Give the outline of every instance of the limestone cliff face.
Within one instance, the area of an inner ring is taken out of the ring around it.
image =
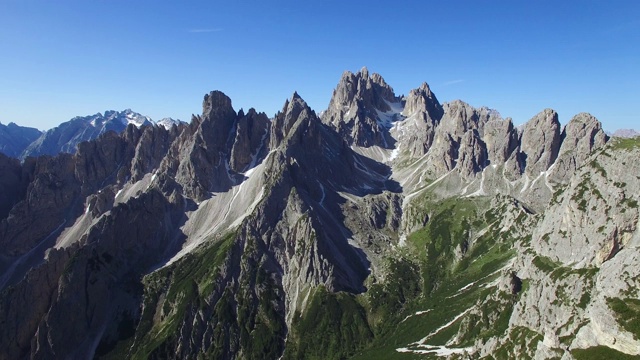
[[[231,151],[230,164],[231,169],[239,173],[243,172],[249,168],[255,166],[256,162],[262,151],[266,149],[265,143],[270,129],[270,122],[267,116],[263,113],[257,113],[252,107],[246,115],[239,114],[240,119],[237,121],[235,138],[233,146]]]
[[[209,191],[223,191],[229,188],[233,182],[231,175],[226,171],[229,159],[230,143],[233,139],[232,132],[237,115],[231,106],[231,100],[221,92],[214,91],[206,95],[203,101],[202,115],[194,119],[190,126],[191,133],[183,133],[181,140],[173,144],[173,149],[177,154],[169,160],[176,162],[172,168],[166,168],[162,170],[175,175],[175,180],[184,187],[185,193],[189,196],[199,200],[205,199]]]
[[[56,296],[52,298],[46,313],[39,322],[31,349],[31,356],[37,358],[64,356],[80,358],[91,357],[123,335],[122,324],[139,316],[139,305],[141,289],[135,285],[139,277],[160,261],[174,239],[175,230],[181,219],[182,201],[180,197],[166,197],[158,191],[150,191],[137,198],[113,208],[108,215],[101,217],[94,227],[80,239],[76,249],[69,250],[72,254],[53,290]],[[59,259],[49,258],[46,263],[60,263]]]
[[[488,158],[489,164],[496,165],[506,163],[511,156],[518,145],[518,131],[514,128],[512,119],[508,118],[504,120],[500,119],[495,119],[488,121],[485,125],[484,140],[487,145]]]
[[[535,176],[542,172],[546,171],[555,161],[558,155],[561,141],[560,130],[561,127],[558,118],[558,114],[554,111],[550,109],[546,109],[529,120],[525,125],[522,133],[521,140],[520,151],[524,156],[525,165],[524,170],[526,175]]]
[[[486,165],[488,159],[486,145],[481,139],[477,130],[473,130],[465,133],[460,142],[458,163],[457,167],[463,177],[468,178],[481,171]]]
[[[570,121],[564,128],[562,132],[562,144],[559,150],[558,158],[552,171],[551,180],[557,183],[564,183],[573,174],[580,165],[584,164],[586,160],[594,150],[603,147],[607,141],[607,136],[603,130],[599,121],[594,117],[587,113],[580,113],[573,117]]]
[[[441,105],[427,83],[425,82],[419,88],[411,90],[407,96],[405,106],[401,116],[408,118],[408,124],[404,126],[405,131],[397,134],[399,144],[405,145],[409,154],[413,157],[419,157],[425,154],[434,142],[435,130],[443,115],[443,109]]]
[[[487,109],[476,110],[469,105],[461,101],[455,101],[444,105],[444,114],[435,132],[433,144],[427,154],[427,165],[433,177],[438,178],[457,167],[464,178],[473,177],[487,165],[487,152],[486,145],[482,138],[484,131],[484,123],[493,116]]]
[[[634,259],[638,259],[640,241],[637,188],[638,162],[633,160],[640,154],[638,145],[625,146],[615,141],[588,157],[588,162],[573,174],[565,187],[558,190],[548,209],[532,227],[531,250],[522,252],[514,266],[519,276],[530,282],[531,286],[512,313],[510,323],[514,327],[527,327],[545,336],[534,355],[538,358],[544,358],[559,352],[569,355],[572,350],[603,346],[626,354],[640,355],[638,337],[629,332],[630,328],[623,326],[624,318],[612,304],[612,299],[623,301],[637,297],[638,267]]]
[[[170,145],[173,141],[186,126],[181,124],[180,125],[171,127],[169,131],[160,126],[147,127],[142,130],[135,151],[131,166],[131,180],[137,181],[143,178],[145,174],[156,171],[159,167],[162,160],[167,152]],[[132,127],[130,130],[133,131]]]
[[[606,149],[596,157],[591,157],[589,162],[578,170],[545,213],[545,216],[533,236],[537,249],[546,256],[563,263],[579,267],[599,266],[612,257],[630,241],[638,223],[637,195],[637,175],[640,170],[640,164],[632,158],[638,154],[636,152],[612,151]]]

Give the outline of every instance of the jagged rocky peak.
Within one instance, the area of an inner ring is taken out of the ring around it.
[[[193,116],[191,123],[175,140],[168,151],[169,155],[164,158],[160,167],[160,172],[165,172],[182,187],[186,196],[199,201],[209,198],[211,193],[224,192],[244,180],[243,173],[259,163],[268,150],[271,123],[266,115],[252,108],[246,113],[241,109],[237,114],[232,106],[230,98],[220,91],[213,91],[203,97],[202,115]]]
[[[211,143],[218,146],[222,146],[226,145],[226,139],[232,127],[237,115],[234,109],[233,110],[231,99],[222,92],[217,90],[205,95],[203,100],[202,123],[200,125],[200,129],[206,132],[207,128],[215,132],[215,140]],[[210,123],[210,125],[206,125],[205,123]]]
[[[425,120],[431,120],[432,122],[439,121],[442,117],[444,112],[442,106],[426,82],[423,82],[419,88],[411,90],[407,97],[403,113],[404,116],[410,116],[416,114],[416,113],[425,114]]]
[[[184,192],[188,197],[201,201],[209,197],[211,192],[218,192],[227,191],[238,179],[233,169],[229,168],[231,151],[236,137],[234,133],[238,116],[232,106],[230,98],[220,91],[213,91],[204,96],[202,108],[203,112],[201,116],[194,116],[187,130],[182,132],[169,151],[170,156],[165,157],[160,167],[161,172],[165,172],[179,184],[183,187]]]
[[[422,156],[429,150],[433,143],[435,135],[435,129],[439,124],[444,113],[443,108],[425,81],[419,88],[411,90],[407,97],[403,97],[404,107],[401,114],[403,118],[407,118],[402,125],[402,130],[394,129],[392,132],[402,148],[408,152],[413,159]]]
[[[360,71],[355,74],[349,71],[344,72],[333,94],[330,107],[341,110],[345,107],[350,107],[355,102],[362,102],[362,106],[368,108],[374,108],[383,111],[387,111],[391,109],[386,102],[394,102],[397,100],[392,88],[385,82],[381,75],[374,73],[370,75],[367,68],[363,67]]]
[[[577,168],[584,164],[587,158],[591,155],[592,151],[605,145],[608,138],[602,127],[601,123],[592,115],[587,113],[579,113],[572,118],[562,131],[561,137],[562,141],[559,151],[558,157],[554,165],[550,180],[556,183],[563,183],[568,181]]]
[[[278,147],[289,135],[295,124],[302,121],[311,121],[320,122],[316,114],[300,96],[297,92],[294,92],[290,100],[286,100],[282,110],[278,112],[273,120],[271,130],[271,142],[270,146],[272,149]]]
[[[502,119],[499,113],[492,109],[486,107],[476,108],[461,100],[455,100],[443,105],[444,112],[441,123],[441,127],[449,133],[455,138],[461,138],[463,134],[470,130],[477,129],[481,137],[484,136],[484,125],[491,120],[496,121]]]
[[[244,171],[253,166],[261,154],[261,150],[265,149],[264,144],[269,134],[270,121],[265,113],[258,113],[254,108],[250,108],[246,115],[242,109],[238,112],[238,119],[236,124],[235,139],[231,150],[230,163],[231,169],[239,173]]]
[[[233,110],[232,105],[231,99],[221,91],[216,90],[209,93],[210,94],[205,94],[203,102],[203,116],[211,116],[212,112],[216,111],[229,111],[229,109]]]
[[[177,123],[168,128],[163,125],[146,127],[141,130],[140,138],[135,149],[135,155],[132,161],[131,172],[131,180],[136,181],[142,179],[146,173],[152,172],[159,167],[161,162],[168,150],[171,144],[179,134],[178,127],[183,128],[186,126],[182,123]],[[131,126],[126,129],[125,137],[130,133],[134,133],[135,127]]]
[[[390,149],[392,140],[388,130],[394,120],[399,120],[402,109],[402,100],[394,95],[393,90],[380,75],[375,73],[371,75],[366,67],[356,73],[344,72],[334,92],[328,108],[323,114],[322,121],[331,126],[349,143],[359,146],[368,147],[376,145]]]
[[[484,140],[487,146],[488,158],[490,164],[497,165],[505,163],[518,145],[518,133],[514,126],[511,118],[505,119],[492,119],[485,124],[484,131]]]
[[[607,140],[607,136],[603,129],[599,120],[589,113],[579,113],[573,117],[563,130],[563,141],[560,151],[561,153],[572,150],[576,150],[587,155],[595,148],[603,146]]]
[[[557,112],[551,109],[546,109],[536,115],[524,125],[521,137],[521,151],[525,156],[523,156],[525,173],[531,176],[537,176],[542,172],[546,171],[555,162],[560,148],[561,140],[561,126],[559,121]]]
[[[429,171],[434,176],[439,177],[452,170],[461,160],[465,169],[461,169],[461,174],[466,177],[476,173],[486,166],[487,152],[486,145],[482,140],[484,133],[484,125],[492,116],[487,108],[476,109],[462,101],[457,100],[443,105],[443,117],[435,129],[432,144],[429,148]]]
[[[231,99],[220,91],[213,91],[204,96],[203,105],[202,122],[199,128],[207,149],[217,148],[219,151],[226,147],[230,132],[236,119],[237,115],[232,106]]]
[[[460,142],[459,154],[457,168],[462,176],[465,178],[469,178],[482,171],[482,169],[486,166],[488,157],[487,152],[486,145],[480,137],[477,130],[473,128],[473,130],[466,132],[463,136]]]

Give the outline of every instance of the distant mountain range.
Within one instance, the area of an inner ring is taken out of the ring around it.
[[[627,138],[631,138],[635,137],[640,136],[640,132],[637,131],[633,129],[621,129],[617,130],[611,134],[612,137]]]
[[[24,127],[11,123],[7,126],[0,124],[0,151],[8,156],[18,158],[22,160],[29,156],[56,155],[62,152],[75,153],[79,143],[85,141],[92,140],[109,131],[122,132],[128,125],[132,124],[137,127],[156,125],[168,129],[182,122],[171,118],[165,118],[159,121],[155,122],[150,118],[135,112],[130,109],[122,111],[115,111],[111,110],[87,116],[78,116],[51,129],[43,132],[33,128]]]
[[[12,122],[6,125],[0,123],[0,152],[11,157],[19,157],[24,150],[43,134],[40,130],[33,128],[20,126]]]

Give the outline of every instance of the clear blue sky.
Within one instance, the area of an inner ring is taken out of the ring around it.
[[[640,117],[637,106],[640,102],[640,1],[475,1],[405,1],[401,2],[312,0],[308,1],[254,1],[30,0],[0,0],[0,121],[47,129],[78,115],[129,108],[158,120],[168,116],[189,121],[191,113],[200,113],[203,95],[216,88],[230,96],[236,109],[253,107],[272,116],[295,90],[318,112],[327,107],[332,91],[344,70],[358,71],[364,65],[383,76],[399,95],[427,81],[441,101],[461,99],[475,106],[491,106],[520,124],[548,106],[557,110],[564,124],[575,114],[586,110],[602,120],[605,129],[640,128]]]

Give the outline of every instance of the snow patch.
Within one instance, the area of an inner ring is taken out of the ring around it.
[[[445,357],[456,354],[473,353],[474,349],[473,347],[459,348],[449,348],[445,346],[419,345],[418,344],[419,349],[399,348],[396,349],[397,352],[408,353],[412,353],[426,355],[426,354],[439,356],[440,357]]]
[[[430,338],[438,333],[443,330],[454,324],[457,321],[468,313],[473,309],[471,307],[453,318],[452,320],[438,328],[417,342],[408,345],[425,345],[424,343]]]
[[[421,193],[430,188],[431,188],[441,181],[453,171],[454,170],[451,170],[437,179],[433,182],[427,186],[405,196],[403,203],[403,208],[405,208],[409,201],[420,194]]]
[[[474,347],[458,348],[450,348],[446,346],[424,344],[428,339],[436,334],[452,325],[472,310],[471,307],[460,314],[454,317],[452,320],[435,330],[425,337],[418,341],[410,344],[406,347],[396,348],[396,352],[420,354],[424,355],[427,354],[445,357],[455,354],[474,353]],[[419,312],[415,314],[424,313],[431,310],[427,310],[424,312]]]
[[[402,320],[401,323],[406,321],[408,319],[414,316],[419,316],[430,312],[433,309],[427,309],[429,310],[419,311],[418,311],[413,314],[409,315]]]
[[[390,155],[387,161],[390,162],[396,159],[399,154],[399,147],[397,147],[392,150]]]
[[[406,246],[406,242],[407,238],[406,234],[401,234],[399,238],[398,247],[402,247]]]
[[[265,140],[269,132],[268,129],[266,129],[260,140],[260,145],[256,151],[255,153],[251,154],[251,160],[244,174],[248,178],[254,170],[256,166],[257,158],[258,155],[263,148],[265,143]]]
[[[389,130],[395,122],[400,121],[404,119],[402,113],[404,109],[401,102],[396,102],[392,103],[387,101],[385,101],[390,108],[390,110],[385,112],[376,109],[377,115],[377,121],[378,125]]]
[[[320,205],[324,206],[323,204],[326,197],[326,193],[323,184],[318,181],[317,181],[320,186],[322,193],[321,198],[319,202]]]

